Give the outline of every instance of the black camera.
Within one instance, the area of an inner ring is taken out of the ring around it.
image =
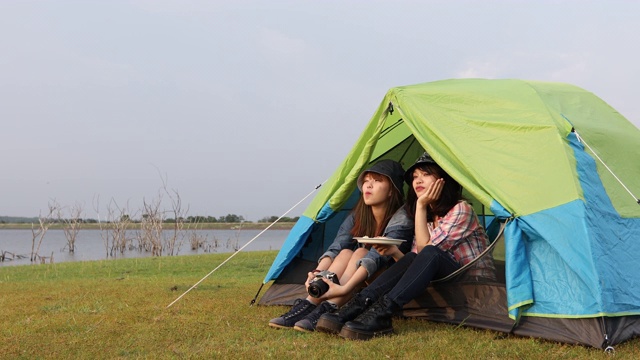
[[[323,270],[315,274],[314,279],[309,282],[308,291],[309,295],[315,298],[319,298],[329,289],[329,285],[325,283],[322,279],[325,278],[339,285],[339,280],[337,275],[332,272],[327,270]]]

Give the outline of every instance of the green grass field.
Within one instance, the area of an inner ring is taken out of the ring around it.
[[[203,255],[1,267],[0,272],[0,359],[65,359],[70,358],[95,359],[252,358],[296,359],[343,358],[386,359],[456,358],[527,359],[552,358],[569,359],[611,359],[602,350],[519,337],[504,337],[499,333],[413,319],[398,319],[394,321],[395,335],[366,342],[350,341],[320,333],[302,333],[292,330],[276,330],[267,326],[268,320],[286,311],[285,307],[248,306],[277,253],[276,251],[240,253],[170,308],[165,307],[227,258],[230,254],[211,254]],[[640,358],[640,339],[617,345],[614,358]]]

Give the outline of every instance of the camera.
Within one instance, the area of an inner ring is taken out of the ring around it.
[[[322,279],[325,278],[339,285],[339,280],[337,275],[332,272],[327,270],[323,270],[315,274],[314,279],[309,282],[308,291],[309,295],[315,298],[319,298],[329,289],[329,285],[325,283]]]

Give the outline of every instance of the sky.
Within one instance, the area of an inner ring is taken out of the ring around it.
[[[187,215],[220,216],[233,213],[252,221],[283,214],[330,176],[350,150],[390,87],[454,78],[511,78],[572,83],[596,94],[640,128],[639,78],[640,1],[449,1],[243,1],[179,0],[41,1],[5,0],[0,2],[0,146],[3,154],[0,181],[0,216],[39,216],[54,202],[67,210],[80,205],[86,218],[106,218],[109,203],[133,216],[142,214],[143,204],[160,200],[164,209],[172,208],[164,189],[179,195]],[[286,216],[301,216],[310,197]]]

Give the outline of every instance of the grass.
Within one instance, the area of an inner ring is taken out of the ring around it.
[[[394,320],[396,335],[365,342],[354,342],[323,334],[271,329],[266,322],[289,309],[283,307],[248,306],[276,254],[275,251],[240,253],[170,308],[165,307],[230,255],[223,254],[116,260],[4,267],[0,269],[0,358],[23,359],[53,358],[112,359],[235,358],[276,359],[357,358],[378,359],[453,358],[537,359],[541,357],[559,359],[608,359],[612,357],[597,349],[556,343],[530,338],[504,337],[499,333],[413,319]],[[640,338],[616,346],[616,358],[638,358],[640,354]]]

